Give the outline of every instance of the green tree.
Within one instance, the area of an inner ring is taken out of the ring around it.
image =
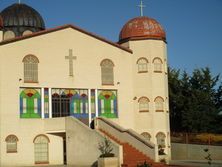
[[[222,119],[220,114],[222,103],[222,84],[218,88],[219,75],[213,76],[212,75],[210,70],[207,66],[206,68],[196,69],[193,72],[191,76],[185,71],[181,74],[180,70],[170,69],[169,67],[169,92],[171,127],[172,131],[200,132],[219,132],[222,130],[220,121]]]
[[[168,74],[169,92],[170,106],[169,104],[170,111],[172,111],[170,115],[170,120],[171,118],[170,125],[172,130],[175,131],[181,131],[182,114],[181,111],[182,102],[181,95],[181,82],[179,78],[180,72],[180,70],[176,70],[174,69],[168,68]]]

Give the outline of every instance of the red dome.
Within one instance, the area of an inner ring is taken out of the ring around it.
[[[144,17],[137,17],[130,20],[124,25],[120,33],[119,37],[119,41],[120,43],[125,41],[128,40],[147,39],[151,39],[166,40],[166,35],[164,30],[160,24],[154,19],[148,17],[142,16]]]
[[[1,16],[0,17],[0,29],[4,28],[3,27],[3,20]]]

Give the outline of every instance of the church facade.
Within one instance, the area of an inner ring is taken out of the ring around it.
[[[65,25],[45,30],[44,20],[38,12],[26,4],[14,4],[2,10],[0,20],[0,125],[0,149],[1,153],[0,166],[23,166],[45,164],[55,165],[60,164],[88,165],[95,161],[99,154],[97,146],[105,134],[117,133],[109,130],[102,134],[103,124],[96,122],[97,118],[104,118],[111,122],[109,126],[115,125],[125,129],[133,129],[139,141],[144,141],[153,146],[154,150],[152,157],[155,161],[160,161],[163,154],[166,159],[170,159],[170,139],[168,89],[167,72],[167,56],[166,35],[160,24],[155,20],[148,17],[139,17],[132,19],[123,26],[117,43],[105,39],[73,25]],[[118,155],[120,165],[124,163],[124,157],[118,142],[113,141],[114,152]],[[87,162],[84,157],[92,155]],[[97,128],[97,123],[102,127]]]

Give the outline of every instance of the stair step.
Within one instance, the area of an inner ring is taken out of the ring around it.
[[[150,157],[147,156],[136,148],[132,146],[132,145],[128,143],[122,142],[114,136],[113,136],[107,132],[101,129],[99,129],[101,132],[114,141],[121,145],[122,145],[123,149],[123,165],[122,163],[121,167],[137,167],[137,166],[139,163],[144,164],[145,160],[147,163],[148,164],[152,164],[152,167],[167,167],[167,165],[161,163],[157,163],[153,161]]]
[[[132,162],[141,161],[139,162],[143,161],[144,163],[144,161],[151,162],[153,161],[146,158],[143,158],[131,159],[130,158],[125,161],[126,162]]]
[[[167,165],[163,164],[153,164],[153,166],[151,167],[169,167]]]
[[[152,160],[150,158],[138,156],[132,155],[124,155],[124,158],[137,159],[143,159]]]

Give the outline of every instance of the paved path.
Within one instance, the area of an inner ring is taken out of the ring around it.
[[[35,166],[16,166],[17,167],[91,167],[89,166],[83,166],[69,165],[37,165]],[[2,167],[9,167],[9,166],[1,166]],[[14,166],[10,166],[11,167],[15,167]]]
[[[172,160],[171,162],[170,160],[170,164],[169,167],[218,167],[222,167],[222,161],[213,161],[211,165],[211,166],[205,161],[201,161],[187,160]],[[66,165],[39,165],[37,166],[19,166],[22,167],[91,167],[89,166],[82,166]],[[3,167],[5,166],[0,166]],[[12,167],[14,166],[9,166]],[[7,167],[9,167],[8,165]]]
[[[188,160],[173,160],[169,163],[173,166],[171,167],[178,166],[184,167],[182,166],[187,167],[185,166],[190,167],[222,167],[222,161],[212,161],[212,163],[210,166],[206,161],[202,161]]]

